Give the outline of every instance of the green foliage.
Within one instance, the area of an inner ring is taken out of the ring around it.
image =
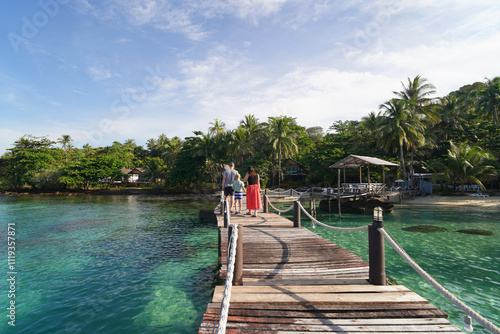
[[[46,137],[22,136],[0,160],[0,181],[3,188],[20,189],[25,187],[35,189],[86,189],[107,186],[123,177],[122,168],[142,167],[146,170],[141,178],[169,190],[184,191],[196,189],[218,189],[224,164],[234,161],[237,169],[244,173],[248,165],[254,166],[260,176],[262,187],[275,187],[281,185],[281,163],[289,157],[304,165],[309,172],[305,182],[307,185],[336,186],[338,174],[328,167],[350,154],[379,157],[385,160],[400,162],[400,170],[386,169],[387,179],[405,177],[407,172],[442,172],[441,179],[450,182],[473,182],[482,185],[495,175],[500,155],[500,116],[499,111],[500,77],[466,85],[444,97],[432,98],[436,88],[424,78],[417,76],[402,83],[402,89],[380,107],[380,111],[371,113],[359,120],[334,120],[325,135],[321,126],[305,127],[298,125],[296,119],[288,116],[268,117],[267,122],[261,122],[253,115],[245,115],[236,129],[228,129],[223,120],[217,119],[209,123],[207,132],[195,131],[193,136],[182,139],[161,134],[158,138],[149,140],[143,148],[131,139],[104,147],[94,148],[87,144],[80,148],[73,147],[71,135],[62,135],[57,139],[58,147]],[[345,169],[346,181],[358,182],[359,170]],[[371,180],[381,180],[381,170],[371,170]]]

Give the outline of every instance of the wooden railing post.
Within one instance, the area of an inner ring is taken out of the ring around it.
[[[377,206],[374,210],[374,215],[373,224],[368,226],[369,242],[369,283],[376,285],[386,285],[385,260],[384,237],[378,230],[383,227],[382,208]]]
[[[230,212],[228,202],[226,199],[223,203],[224,211],[224,228],[228,228],[228,227],[230,224]]]
[[[298,201],[294,201],[294,218],[293,223],[294,221],[294,227],[300,228],[301,226],[301,217],[300,206],[300,202]]]
[[[243,226],[238,224],[238,236],[236,248],[235,260],[233,276],[232,285],[243,285],[243,279],[242,281],[243,275]],[[231,224],[228,229],[228,243],[230,242],[233,228],[234,224]]]
[[[263,213],[268,213],[269,211],[269,200],[267,196],[267,189],[264,190],[263,203]]]

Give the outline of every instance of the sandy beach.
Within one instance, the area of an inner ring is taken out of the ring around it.
[[[436,195],[432,196],[425,196],[427,197],[417,196],[414,198],[407,197],[403,199],[403,204],[412,205],[433,205],[456,206],[469,206],[491,208],[500,208],[500,196],[488,197],[484,198],[480,197],[464,196],[441,196]]]

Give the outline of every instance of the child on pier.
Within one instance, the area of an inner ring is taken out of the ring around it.
[[[240,180],[240,176],[241,175],[237,174],[234,181],[233,180],[234,196],[235,206],[234,204],[236,214],[241,213],[242,209],[242,204],[243,194],[246,190],[245,191],[244,183]],[[238,211],[238,207],[239,205],[239,209]]]

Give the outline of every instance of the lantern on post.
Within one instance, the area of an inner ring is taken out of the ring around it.
[[[379,206],[377,207],[375,207],[373,213],[373,226],[379,228],[383,227],[383,211],[381,207]]]

